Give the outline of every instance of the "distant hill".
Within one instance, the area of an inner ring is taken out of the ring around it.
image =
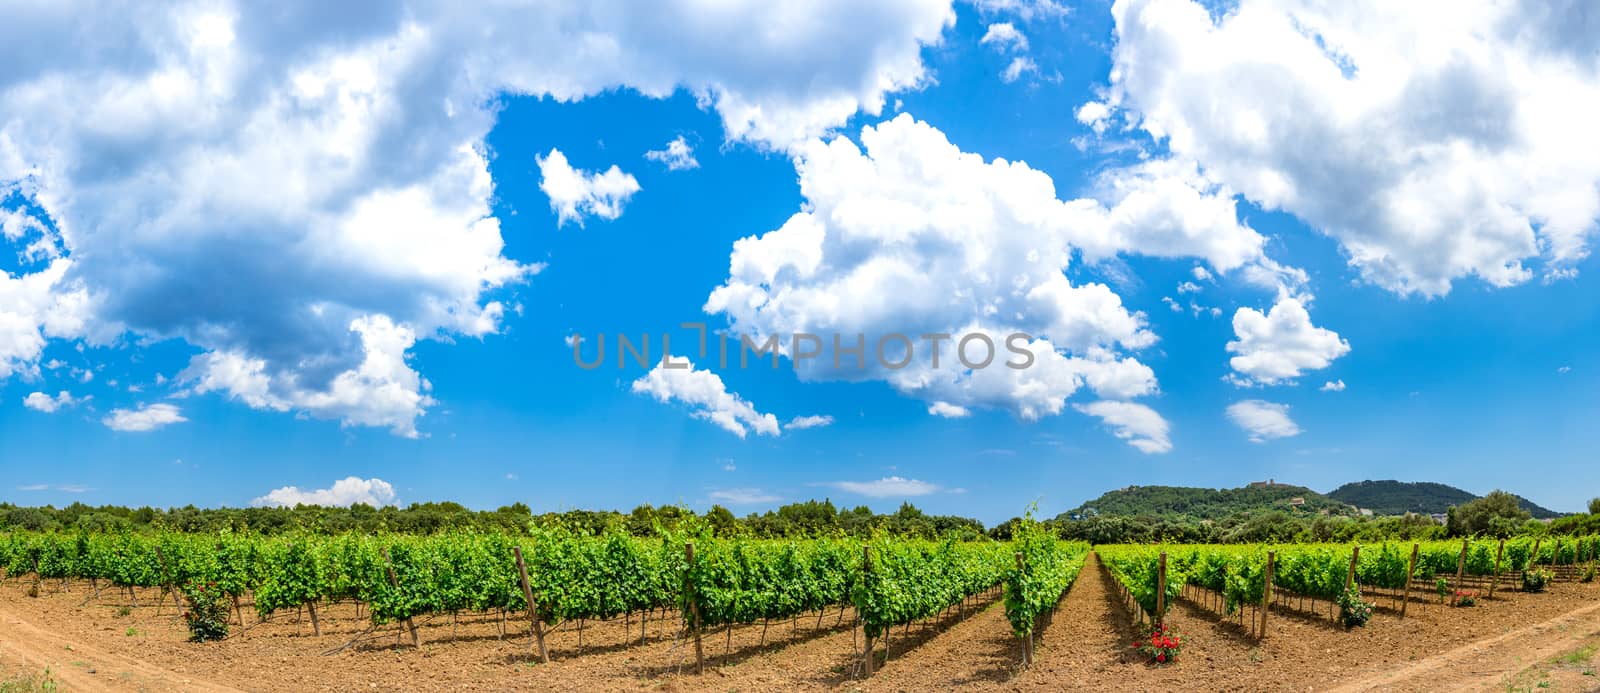
[[[1377,515],[1400,515],[1408,512],[1426,514],[1445,513],[1449,507],[1462,504],[1480,497],[1459,488],[1433,482],[1403,482],[1392,480],[1349,482],[1326,495],[1330,498],[1357,507],[1371,510]],[[1550,519],[1561,515],[1517,495],[1521,507],[1540,519]]]
[[[1266,482],[1259,482],[1243,488],[1220,489],[1162,486],[1133,486],[1108,492],[1074,510],[1063,513],[1063,517],[1098,515],[1136,516],[1147,515],[1159,517],[1219,520],[1242,513],[1275,510],[1318,514],[1325,509],[1334,514],[1354,513],[1348,505],[1304,487]]]

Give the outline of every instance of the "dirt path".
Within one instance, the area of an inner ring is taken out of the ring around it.
[[[1536,624],[1477,641],[1383,674],[1354,681],[1331,690],[1340,693],[1355,693],[1367,691],[1487,691],[1504,689],[1503,680],[1534,663],[1557,655],[1600,633],[1600,604],[1593,604]]]
[[[106,651],[74,638],[68,638],[37,626],[10,609],[0,606],[0,622],[7,637],[0,638],[0,661],[8,666],[39,672],[48,669],[55,680],[66,690],[130,689],[136,690],[233,691],[240,690],[190,675],[161,668],[137,659]]]

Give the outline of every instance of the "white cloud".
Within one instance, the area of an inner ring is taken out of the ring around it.
[[[42,392],[34,392],[25,397],[23,403],[27,408],[46,413],[52,413],[64,408],[70,408],[89,400],[92,396],[87,396],[80,398],[74,398],[69,391],[61,391],[54,397]]]
[[[410,329],[393,323],[385,315],[359,317],[350,324],[349,331],[359,336],[364,356],[359,364],[334,376],[324,389],[306,389],[293,377],[269,372],[266,361],[235,352],[212,352],[195,356],[176,381],[190,385],[189,394],[220,392],[253,408],[277,411],[299,410],[320,418],[337,419],[345,426],[387,426],[398,436],[418,438],[415,422],[433,402],[430,384],[406,363],[406,353],[417,339]]]
[[[0,268],[0,383],[16,374],[31,380],[39,376],[39,359],[48,340],[52,338],[78,338],[86,335],[85,323],[89,296],[82,283],[67,276],[74,262],[67,258],[57,258],[38,271],[14,275]],[[5,197],[6,187],[0,183],[0,198]],[[4,171],[0,171],[0,182],[5,179]]]
[[[985,33],[980,40],[980,44],[992,46],[995,51],[1003,53],[1008,52],[1026,52],[1028,48],[1028,41],[1025,35],[1021,32],[1010,22],[1003,22],[989,24]]]
[[[1026,56],[1019,56],[1012,59],[1012,60],[1001,74],[1002,81],[1006,83],[1014,83],[1026,74],[1037,74],[1039,70],[1034,60]]]
[[[1054,18],[1058,19],[1066,16],[1071,11],[1068,7],[1054,0],[968,0],[984,15],[994,15],[999,14],[1016,16],[1025,21]]]
[[[330,488],[302,490],[295,486],[287,486],[271,490],[265,495],[254,499],[251,504],[257,507],[292,507],[298,505],[314,505],[330,507],[344,507],[356,504],[363,504],[376,507],[399,505],[393,485],[379,478],[363,479],[351,476],[335,482]]]
[[[1192,270],[1192,274],[1197,281],[1210,281],[1213,277],[1212,275],[1205,267],[1196,265]]]
[[[799,430],[829,426],[834,423],[834,418],[830,415],[810,415],[796,417],[790,420],[783,428],[793,430]]]
[[[634,393],[647,394],[663,403],[677,401],[690,406],[693,416],[709,421],[743,439],[751,430],[760,435],[779,435],[780,427],[775,415],[758,412],[753,405],[735,393],[728,391],[720,376],[710,371],[697,369],[688,359],[672,356],[632,383],[631,389]]]
[[[942,487],[927,482],[895,476],[890,476],[878,480],[861,482],[855,481],[840,481],[823,484],[852,494],[876,498],[911,497],[930,495],[942,491]]]
[[[1322,369],[1350,350],[1349,344],[1333,331],[1314,326],[1302,302],[1294,297],[1282,296],[1265,315],[1255,309],[1241,308],[1234,314],[1233,323],[1236,339],[1227,343],[1227,351],[1238,355],[1230,358],[1230,366],[1239,374],[1235,381],[1241,384],[1275,384],[1298,377],[1303,371]]]
[[[582,226],[584,216],[593,216],[608,220],[615,220],[620,216],[626,203],[640,188],[637,180],[614,165],[601,174],[573,168],[563,153],[553,148],[547,155],[535,158],[541,173],[540,189],[549,197],[552,210],[558,212],[558,224],[563,225],[570,221]]]
[[[967,408],[941,401],[934,401],[928,408],[928,413],[932,415],[947,418],[962,418],[970,416],[971,412]]]
[[[927,343],[913,345],[921,356],[901,370],[884,369],[869,357],[867,369],[834,368],[820,360],[803,363],[797,370],[802,379],[878,380],[950,414],[981,407],[1002,408],[1030,420],[1062,413],[1068,398],[1087,386],[1099,398],[1124,401],[1157,391],[1154,372],[1129,354],[1156,342],[1143,314],[1128,309],[1108,285],[1067,279],[1076,255],[1095,263],[1126,253],[1168,257],[1198,257],[1219,268],[1235,269],[1262,263],[1263,237],[1234,220],[1234,204],[1190,169],[1168,165],[1126,171],[1101,186],[1110,204],[1094,199],[1059,200],[1051,177],[1024,164],[963,152],[936,129],[905,114],[862,130],[859,144],[843,137],[809,143],[796,159],[805,206],[778,229],[734,243],[728,279],[707,298],[706,312],[726,315],[735,332],[754,335],[863,334],[870,355],[885,335],[984,334],[1004,353],[1007,335],[1022,331],[1036,338],[1016,345],[1034,357],[1033,367],[1017,370],[1000,366],[983,369],[931,368]],[[890,342],[889,360],[903,352]]]
[[[1558,374],[1564,374],[1568,373],[1572,370],[1570,366],[1562,366],[1557,369]]]
[[[779,496],[765,492],[758,488],[731,488],[711,491],[708,495],[712,501],[730,505],[745,505],[768,504],[777,503],[783,499]]]
[[[1088,404],[1074,405],[1078,410],[1101,419],[1112,430],[1114,435],[1140,451],[1150,455],[1169,452],[1172,448],[1169,436],[1169,424],[1159,413],[1145,405],[1131,402],[1109,401],[1097,401]]]
[[[129,432],[145,432],[159,429],[171,424],[187,421],[177,406],[166,403],[156,403],[132,410],[119,408],[113,409],[101,422],[111,430]]]
[[[1289,417],[1289,405],[1259,400],[1245,400],[1229,406],[1226,410],[1227,417],[1248,433],[1251,442],[1262,443],[1269,440],[1295,436],[1302,432],[1300,427]]]
[[[1341,380],[1329,381],[1325,382],[1321,387],[1320,390],[1326,392],[1343,392],[1346,388],[1346,384]]]
[[[775,10],[766,2],[563,0],[480,11],[468,21],[450,4],[379,0],[348,13],[326,3],[297,0],[270,4],[181,0],[152,11],[147,7],[55,3],[6,12],[7,37],[27,37],[26,48],[0,75],[0,181],[13,182],[0,195],[24,197],[29,218],[7,206],[0,223],[4,244],[25,243],[36,267],[0,275],[0,379],[32,376],[47,339],[184,341],[201,351],[257,363],[276,400],[300,407],[286,392],[330,393],[338,376],[361,368],[369,350],[348,327],[357,319],[380,316],[424,340],[497,333],[503,308],[486,294],[525,280],[542,266],[506,258],[484,141],[507,94],[573,101],[620,88],[658,99],[687,91],[721,118],[725,139],[781,151],[840,126],[857,113],[881,114],[888,94],[921,87],[930,77],[920,55],[956,18],[947,0],[880,3],[828,0]],[[369,420],[363,399],[323,399],[323,415],[353,422]],[[385,414],[376,424],[411,433]]]
[[[1223,13],[1191,0],[1123,0],[1113,5],[1116,33],[1108,103],[1126,112],[1128,121],[1165,144],[1174,156],[1200,163],[1206,175],[1269,210],[1287,210],[1338,241],[1352,265],[1367,280],[1401,294],[1443,295],[1458,278],[1475,276],[1496,287],[1525,282],[1541,264],[1548,276],[1565,276],[1587,253],[1600,211],[1600,160],[1590,154],[1600,149],[1600,80],[1595,79],[1592,11],[1586,3],[1313,3],[1300,0],[1241,0]]]
[[[18,486],[16,490],[27,492],[33,492],[49,490],[51,486],[48,484],[31,484],[27,485]]]
[[[644,158],[662,163],[671,171],[688,170],[698,168],[699,164],[693,153],[693,149],[681,134],[667,144],[664,149],[647,151]]]

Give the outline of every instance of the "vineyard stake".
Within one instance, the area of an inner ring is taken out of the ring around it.
[[[397,577],[393,567],[388,548],[386,546],[383,551],[386,567],[387,575],[393,589],[398,591],[399,587]],[[414,648],[419,648],[419,637],[414,623],[408,615],[402,619],[403,625],[409,630]]]
[[[1023,639],[1022,646],[1022,665],[1025,670],[1031,666],[1031,651],[1032,633],[1031,628],[1022,635]],[[1020,577],[1026,578],[1023,574],[1025,569],[1023,554],[1016,551],[1015,556],[1016,569]]]
[[[1400,613],[1400,618],[1404,619],[1406,615],[1411,591],[1412,581],[1414,578],[1419,551],[1419,544],[1414,543],[1406,579]]]
[[[865,623],[863,621],[864,649],[864,677],[871,677],[874,671],[873,638],[866,630]],[[862,546],[862,570],[864,578],[872,572],[872,568],[870,552],[870,547]]]
[[[1458,560],[1458,566],[1451,604],[1454,607],[1457,603],[1464,574],[1465,561],[1469,545],[1469,539],[1463,539],[1462,548]]]
[[[1505,541],[1502,537],[1499,542],[1497,552],[1494,572],[1494,576],[1491,582],[1488,593],[1488,598],[1492,599],[1500,578],[1501,568],[1505,545]]]
[[[1528,558],[1522,572],[1526,573],[1530,569],[1535,568],[1539,559],[1542,536],[1536,539],[1532,553]]]
[[[307,606],[313,626],[315,636],[320,636],[320,627],[315,605],[315,600],[307,601]]]
[[[1166,609],[1167,556],[1167,555],[1164,551],[1159,554],[1156,613],[1152,620],[1158,630],[1164,630],[1164,616]]]
[[[513,553],[517,564],[521,586],[528,609],[533,634],[536,639],[540,657],[542,663],[548,663],[549,659],[541,621],[537,613],[536,605],[533,599],[525,565],[520,546],[513,546]],[[393,573],[391,567],[390,572],[392,580]]]
[[[1275,564],[1275,551],[1268,551],[1264,582],[1264,588],[1261,609],[1259,640],[1264,640],[1267,632],[1267,623],[1270,610],[1273,588]]]
[[[1345,591],[1349,591],[1354,586],[1357,567],[1359,560],[1360,545],[1356,545],[1352,547],[1352,554],[1347,575],[1347,580],[1345,584]]]
[[[688,568],[685,572],[684,579],[684,594],[691,612],[692,629],[694,633],[696,660],[696,674],[704,674],[704,660],[702,644],[700,612],[697,599],[694,593],[691,577],[695,563],[694,546],[692,542],[685,542],[685,555]]]

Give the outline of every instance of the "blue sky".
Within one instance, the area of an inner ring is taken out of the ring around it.
[[[1257,0],[1211,10],[1180,0],[1084,2],[821,3],[777,17],[754,6],[695,13],[664,2],[654,20],[629,21],[602,2],[465,20],[431,4],[397,3],[352,16],[320,16],[310,7],[267,19],[225,4],[177,5],[130,35],[47,8],[21,18],[0,87],[0,459],[0,499],[21,504],[238,505],[293,501],[457,501],[483,509],[522,500],[538,510],[722,503],[740,514],[813,497],[889,511],[901,501],[998,523],[1035,501],[1049,515],[1129,483],[1229,487],[1269,477],[1322,490],[1369,477],[1439,481],[1481,493],[1501,487],[1572,512],[1600,491],[1591,354],[1599,338],[1591,243],[1600,202],[1592,123],[1600,113],[1600,64],[1559,13],[1473,5],[1451,21],[1377,4],[1334,14],[1300,2]],[[1026,371],[941,369],[723,368],[693,352],[686,321],[736,333],[1028,332],[1042,363]],[[567,339],[666,333],[694,370],[578,368]],[[103,48],[92,56],[58,53],[74,41]]]

